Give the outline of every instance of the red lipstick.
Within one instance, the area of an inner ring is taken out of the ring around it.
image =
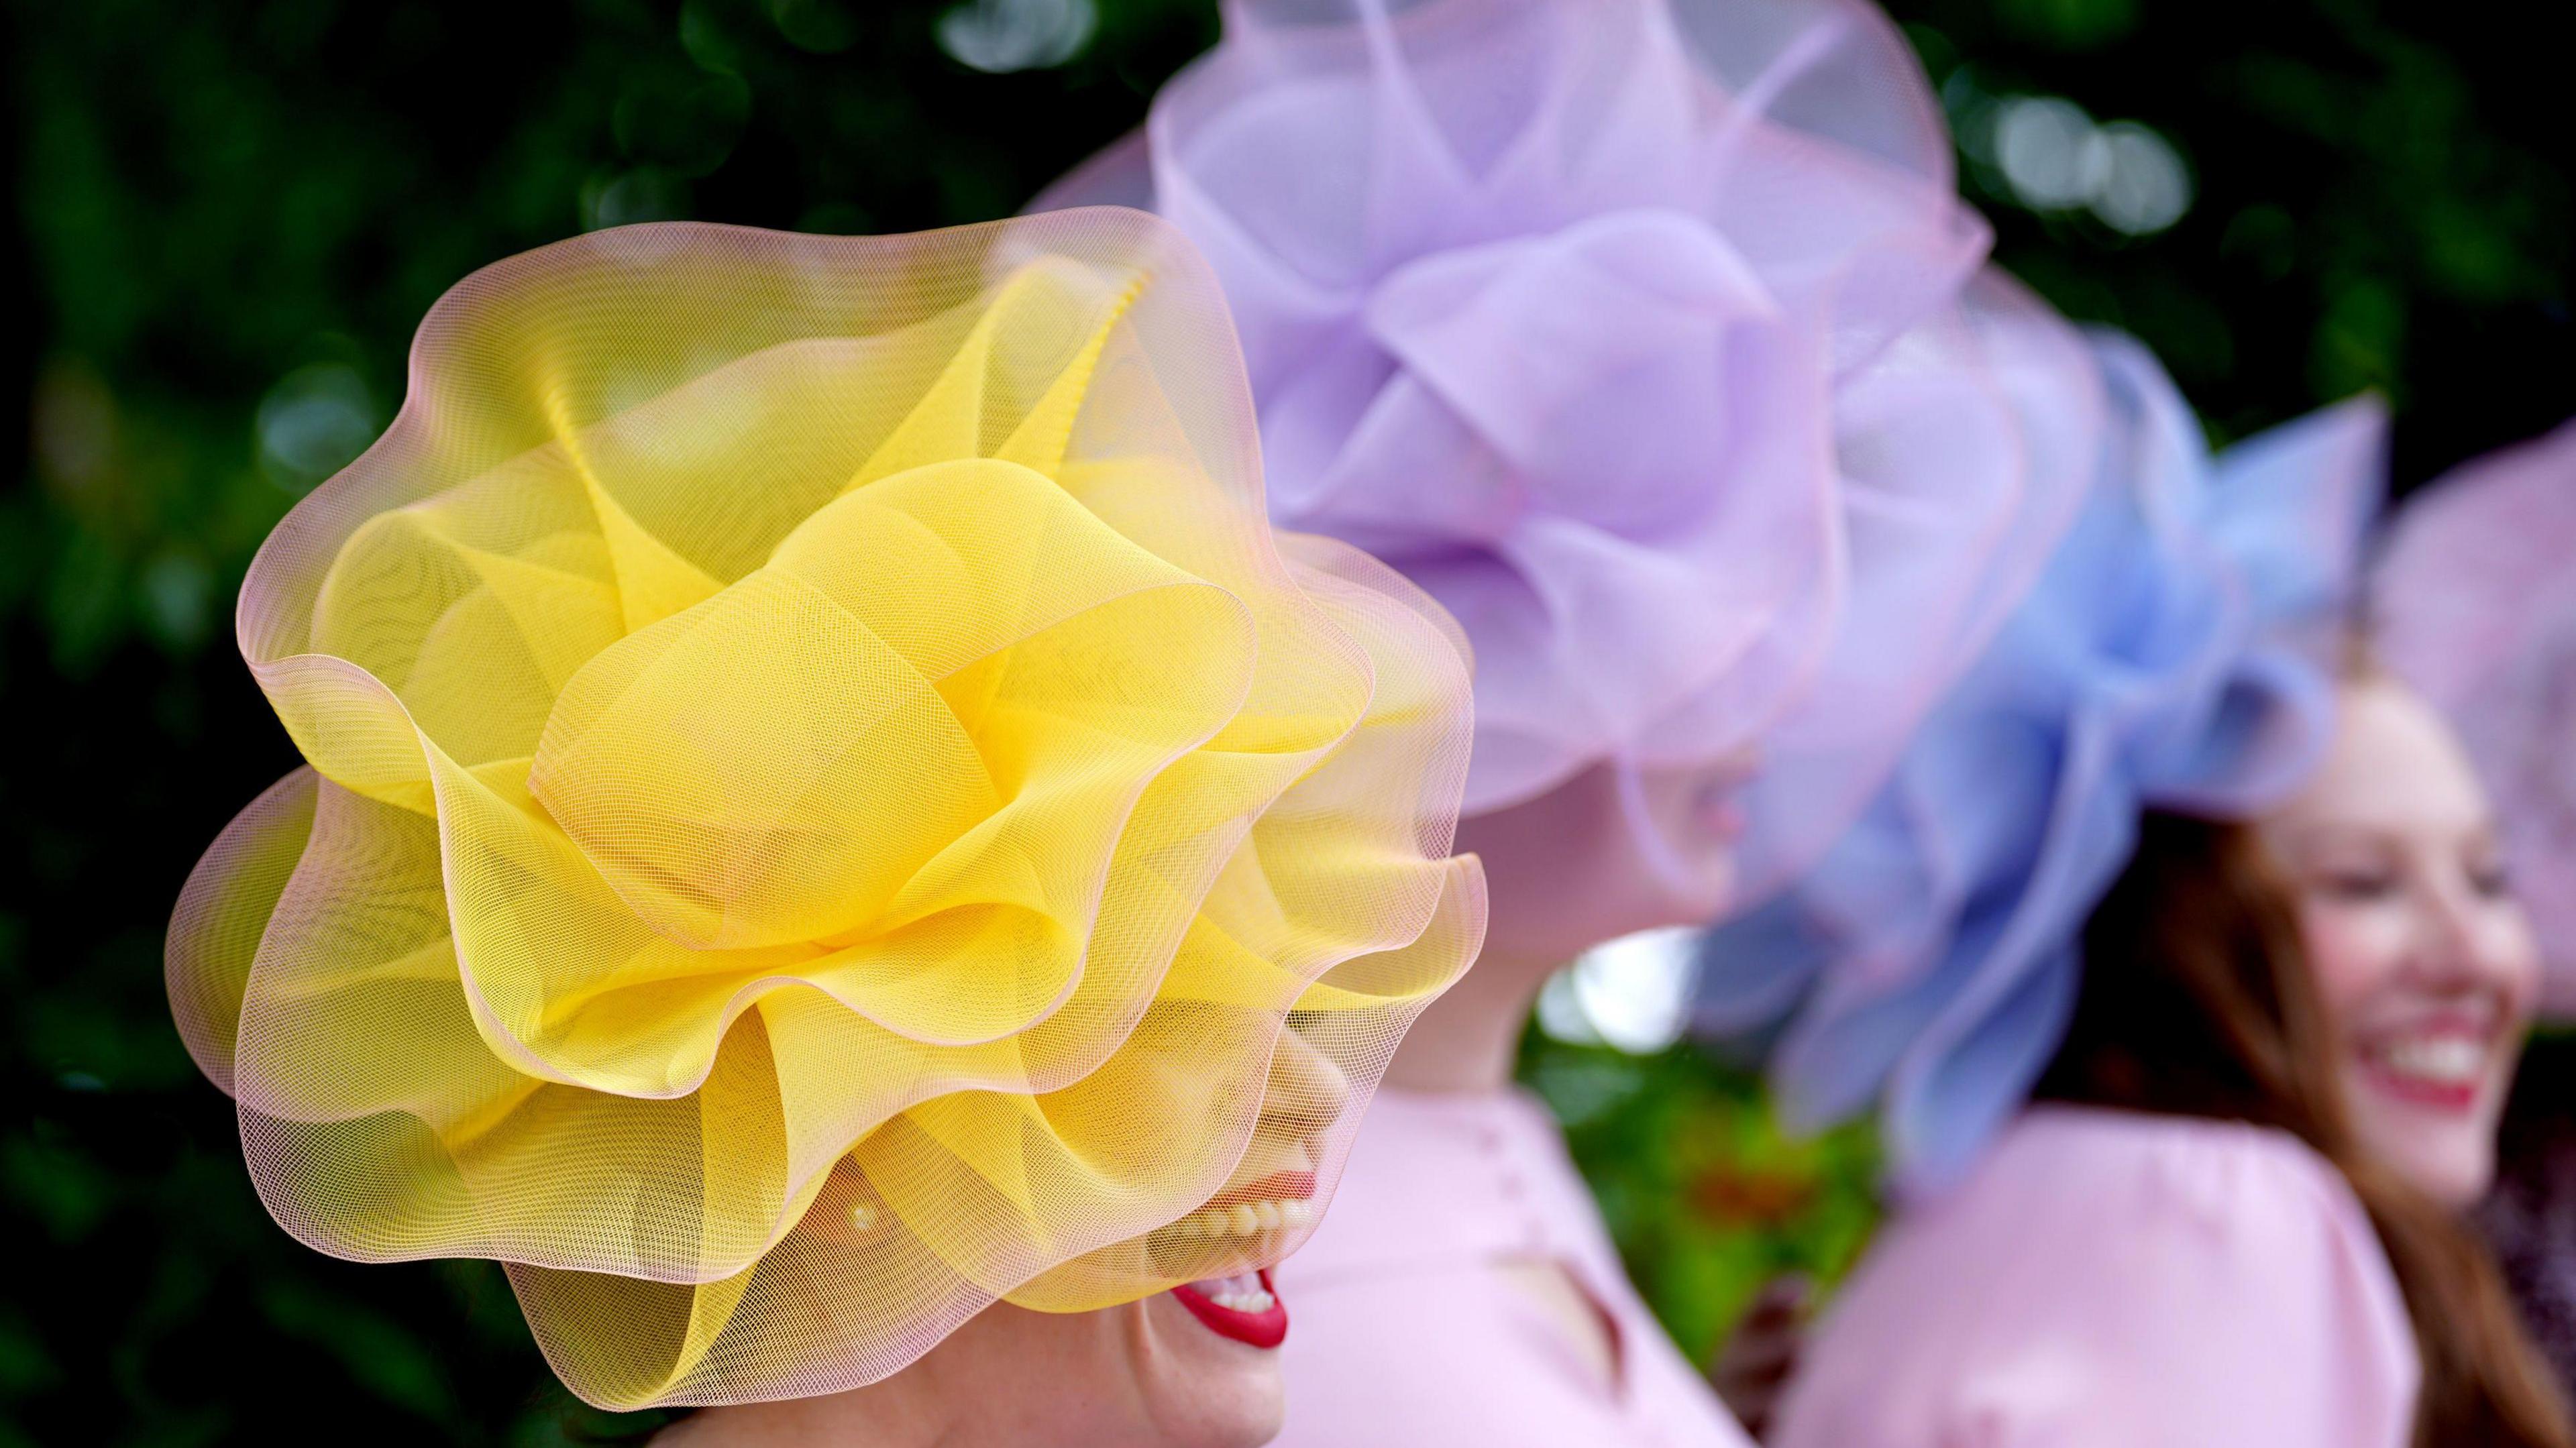
[[[2479,1085],[2433,1081],[2392,1071],[2373,1063],[2365,1067],[2371,1082],[2382,1092],[2414,1104],[2456,1113],[2466,1113],[2478,1103],[2481,1089]]]
[[[1209,1200],[1208,1206],[1227,1206],[1239,1202],[1249,1203],[1265,1200],[1289,1201],[1310,1199],[1314,1195],[1316,1183],[1314,1171],[1309,1170],[1274,1172],[1240,1187],[1227,1188]]]
[[[1266,1268],[1255,1273],[1176,1286],[1170,1292],[1200,1323],[1220,1336],[1261,1349],[1274,1349],[1284,1340],[1288,1327],[1287,1315]]]

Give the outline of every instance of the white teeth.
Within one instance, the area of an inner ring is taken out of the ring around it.
[[[2476,1084],[2485,1075],[2489,1053],[2484,1043],[2457,1034],[2399,1039],[2379,1046],[2372,1052],[2386,1067],[2400,1074],[2446,1085]]]
[[[1314,1204],[1307,1199],[1266,1200],[1255,1203],[1206,1208],[1173,1223],[1167,1230],[1181,1236],[1220,1238],[1235,1236],[1252,1236],[1262,1232],[1309,1226],[1317,1218]]]
[[[1276,1305],[1276,1299],[1262,1284],[1257,1274],[1243,1274],[1231,1277],[1204,1281],[1193,1284],[1194,1288],[1218,1306],[1234,1311],[1255,1314],[1266,1312]]]

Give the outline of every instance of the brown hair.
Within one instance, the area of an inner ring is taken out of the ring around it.
[[[2368,1212],[2404,1295],[2424,1368],[2414,1430],[2417,1445],[2576,1445],[2576,1432],[2546,1364],[2526,1336],[2490,1254],[2458,1218],[2359,1149],[2340,1102],[2321,1004],[2307,966],[2292,895],[2249,826],[2150,812],[2132,862],[2087,923],[2083,985],[2068,1036],[2037,1090],[2040,1097],[2117,1108],[2247,1121],[2293,1132],[2338,1168]]]

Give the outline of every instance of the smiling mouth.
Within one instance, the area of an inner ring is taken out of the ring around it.
[[[1252,1273],[1188,1283],[1172,1288],[1169,1293],[1199,1322],[1217,1335],[1260,1349],[1274,1349],[1285,1339],[1289,1318],[1266,1268]]]
[[[1316,1179],[1312,1171],[1285,1171],[1270,1174],[1241,1187],[1221,1192],[1198,1211],[1174,1221],[1162,1230],[1176,1237],[1214,1239],[1257,1236],[1262,1233],[1311,1226],[1319,1215],[1312,1200]]]
[[[2488,1041],[2455,1031],[2384,1038],[2364,1045],[2359,1053],[2368,1080],[2383,1093],[2414,1104],[2450,1111],[2466,1111],[2476,1104],[2488,1079],[2492,1053]]]

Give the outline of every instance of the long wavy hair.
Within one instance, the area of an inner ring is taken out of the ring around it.
[[[2404,1295],[2423,1367],[2413,1440],[2421,1448],[2467,1445],[2576,1445],[2568,1410],[2547,1365],[2525,1333],[2491,1254],[2460,1219],[2360,1148],[2337,1084],[2329,1028],[2302,942],[2293,892],[2250,826],[2153,812],[2146,818],[2135,857],[2086,925],[2084,981],[2071,1029],[2036,1094],[2073,1103],[2250,1122],[2292,1132],[2339,1169],[2368,1213]]]

